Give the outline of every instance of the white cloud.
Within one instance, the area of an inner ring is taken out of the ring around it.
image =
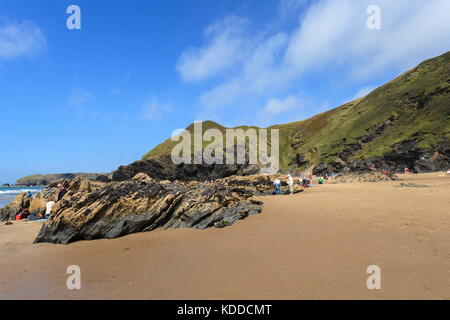
[[[232,107],[246,100],[255,98],[266,99],[289,89],[292,83],[308,73],[319,71],[342,74],[342,80],[358,83],[362,80],[373,79],[387,71],[391,73],[403,71],[427,59],[449,51],[450,27],[450,1],[434,0],[425,1],[421,0],[327,0],[305,1],[285,0],[280,4],[279,15],[273,19],[279,19],[282,11],[302,6],[301,18],[295,30],[274,31],[271,27],[256,34],[248,35],[245,31],[246,24],[237,24],[240,32],[229,32],[230,26],[221,22],[214,25],[214,31],[202,47],[185,51],[179,60],[178,69],[183,79],[201,81],[220,73],[223,79],[201,94],[198,100],[203,114],[217,115],[227,107]],[[374,4],[381,6],[382,30],[368,30],[367,25],[367,7]]]
[[[71,92],[68,99],[68,105],[72,107],[82,106],[92,99],[93,97],[92,93],[85,89],[79,88],[73,88]]]
[[[31,21],[17,22],[8,22],[0,21],[0,60],[8,60],[24,56],[31,57],[40,53],[46,49],[46,39],[40,28]]]
[[[169,104],[160,103],[157,98],[152,98],[149,102],[141,108],[142,116],[143,119],[150,120],[156,120],[161,118],[166,114],[172,111],[173,107]]]
[[[213,112],[225,105],[228,105],[244,95],[259,95],[266,92],[267,89],[273,87],[283,87],[285,83],[280,75],[279,58],[288,39],[286,35],[282,33],[278,33],[269,37],[259,36],[251,45],[252,49],[248,51],[244,61],[242,61],[241,66],[238,72],[198,98],[202,107],[209,109],[214,109]]]
[[[301,103],[300,99],[296,96],[290,95],[292,96],[289,96],[284,99],[277,99],[273,98],[269,100],[263,110],[263,114],[269,116],[273,115],[277,115],[281,113],[285,113],[301,107]]]
[[[377,88],[374,86],[367,86],[362,88],[354,95],[353,100],[355,100],[364,97],[370,93]]]
[[[237,63],[241,58],[244,53],[245,47],[248,40],[244,38],[242,33],[246,23],[246,19],[235,16],[228,16],[220,21],[208,27],[205,31],[205,36],[208,42],[206,46],[199,48],[189,48],[183,52],[176,66],[183,79],[187,81],[194,81],[203,80],[214,76]]]
[[[381,73],[387,69],[403,70],[416,64],[427,58],[449,51],[448,42],[450,35],[450,20],[447,15],[450,10],[450,1],[432,0],[427,1],[415,0],[379,0],[375,3],[381,7],[382,30],[369,30],[366,26],[367,19],[366,8],[375,1],[327,0],[322,0],[310,7],[304,19],[293,35],[287,51],[285,62],[293,67],[299,73],[319,67],[330,67],[343,66],[349,69],[352,76],[365,79]]]

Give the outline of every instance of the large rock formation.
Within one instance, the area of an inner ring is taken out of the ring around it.
[[[144,173],[156,179],[163,179],[189,181],[192,180],[197,181],[201,181],[218,179],[234,175],[250,175],[258,173],[260,169],[259,166],[246,164],[220,165],[213,165],[199,164],[201,165],[187,164],[175,165],[169,155],[162,155],[143,160],[136,161],[126,166],[120,166],[117,170],[112,173],[112,181],[122,181],[130,179],[139,173]]]
[[[250,215],[260,213],[263,204],[253,196],[257,194],[271,194],[273,177],[266,176],[232,177],[217,180],[208,183],[173,181],[166,180],[158,181],[145,174],[141,173],[128,180],[103,184],[98,183],[94,185],[86,180],[78,179],[70,181],[67,194],[53,208],[54,214],[43,226],[37,237],[36,242],[47,242],[65,244],[73,241],[103,238],[114,238],[136,232],[149,231],[159,228],[171,228],[192,227],[203,229],[214,226],[229,225]]]

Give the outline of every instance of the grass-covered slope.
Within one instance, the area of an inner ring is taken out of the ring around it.
[[[308,167],[312,165],[339,163],[338,167],[346,167],[349,163],[379,158],[394,154],[400,146],[410,143],[409,148],[416,150],[436,150],[443,144],[448,145],[450,138],[450,52],[426,61],[364,97],[304,121],[275,125],[268,129],[280,129],[280,163],[283,170]],[[168,139],[144,156],[143,160],[160,155],[168,155],[176,143]],[[212,121],[203,122],[203,130],[214,128],[224,131],[224,127]],[[192,124],[187,129],[193,133]]]

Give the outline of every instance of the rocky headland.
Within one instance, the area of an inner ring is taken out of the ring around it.
[[[16,186],[47,186],[59,180],[64,179],[74,179],[78,177],[85,179],[102,181],[104,182],[110,180],[111,174],[109,173],[64,173],[62,174],[51,174],[39,175],[41,174],[27,176],[19,179],[16,182]]]

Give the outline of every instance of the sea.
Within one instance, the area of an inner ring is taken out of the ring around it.
[[[1,187],[0,190],[0,208],[4,207],[5,206],[15,199],[15,198],[19,193],[26,192],[30,191],[33,194],[40,192],[43,188],[41,187]]]

